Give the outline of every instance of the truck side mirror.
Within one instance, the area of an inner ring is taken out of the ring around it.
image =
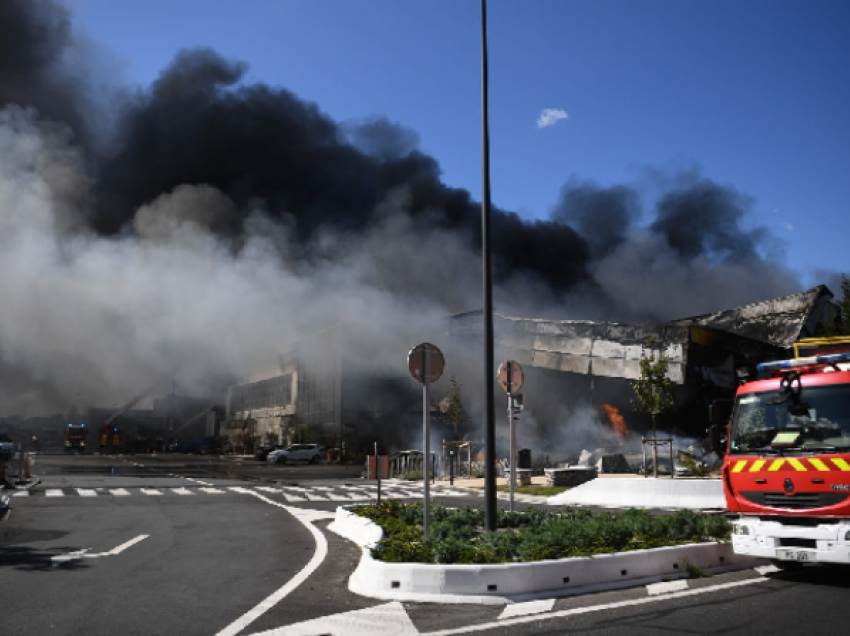
[[[716,424],[722,426],[728,423],[732,412],[733,401],[729,399],[719,399],[713,401],[709,407],[709,419],[712,425]]]
[[[708,431],[709,444],[711,448],[718,456],[722,456],[725,451],[724,434],[731,416],[733,404],[732,400],[726,399],[712,401],[709,407],[709,417],[711,424]]]

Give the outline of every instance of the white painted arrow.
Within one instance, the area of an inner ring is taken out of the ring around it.
[[[119,554],[128,548],[136,544],[149,537],[149,535],[140,535],[106,552],[98,553],[89,553],[90,548],[72,552],[65,555],[60,555],[51,557],[52,566],[57,566],[74,560],[86,558],[97,558],[107,556],[113,556]]]
[[[307,621],[255,634],[252,636],[419,636],[420,632],[415,628],[401,602],[391,602],[369,608],[341,613]]]

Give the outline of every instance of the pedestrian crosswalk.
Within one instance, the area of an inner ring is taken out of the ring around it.
[[[74,487],[35,489],[16,492],[12,497],[48,497],[52,498],[67,497],[127,497],[131,496],[164,497],[213,496],[231,493],[245,494],[254,491],[269,495],[277,495],[287,502],[327,501],[338,502],[351,502],[376,500],[377,496],[377,488],[373,485],[356,486],[352,485],[303,487],[299,486],[259,486],[245,487],[241,486],[217,487],[208,486],[174,487],[160,487],[82,488]],[[381,487],[381,496],[385,499],[418,499],[422,497],[422,485],[393,485]],[[431,486],[431,497],[455,497],[470,496],[470,492],[449,487]]]

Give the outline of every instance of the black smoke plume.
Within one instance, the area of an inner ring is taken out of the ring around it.
[[[51,0],[4,0],[0,5],[0,227],[5,233],[6,263],[0,270],[0,292],[20,302],[0,327],[0,375],[18,372],[66,395],[82,390],[110,395],[131,393],[151,375],[194,361],[185,383],[196,388],[206,377],[259,366],[258,359],[319,326],[355,316],[402,340],[413,327],[437,323],[442,315],[480,307],[480,205],[467,190],[443,185],[438,161],[417,149],[417,134],[382,117],[340,124],[289,90],[246,81],[247,66],[208,49],[182,50],[150,87],[123,87],[103,73],[67,8]],[[775,247],[768,231],[744,228],[751,201],[737,190],[698,175],[672,181],[655,203],[643,209],[635,186],[603,187],[575,177],[565,165],[565,187],[547,219],[527,220],[497,206],[492,214],[497,306],[504,313],[615,320],[657,320],[697,314],[800,290],[799,281],[780,264],[763,256]]]

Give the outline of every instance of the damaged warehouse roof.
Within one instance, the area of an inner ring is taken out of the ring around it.
[[[728,310],[673,321],[669,324],[682,326],[697,325],[720,329],[787,349],[791,349],[796,341],[803,338],[821,335],[825,332],[827,326],[836,318],[837,312],[832,302],[834,295],[825,285],[820,285],[804,292],[759,302]]]
[[[669,378],[679,384],[685,383],[687,368],[698,369],[704,375],[710,368],[713,382],[734,387],[733,366],[741,363],[782,357],[798,338],[820,334],[835,315],[832,294],[826,286],[821,285],[806,292],[756,303],[725,311],[663,323],[616,323],[592,321],[536,319],[495,315],[496,347],[522,364],[544,369],[604,377],[634,379],[640,378],[640,359],[645,346],[653,339],[668,361]],[[450,330],[454,335],[481,331],[481,311],[474,311],[452,317]]]

